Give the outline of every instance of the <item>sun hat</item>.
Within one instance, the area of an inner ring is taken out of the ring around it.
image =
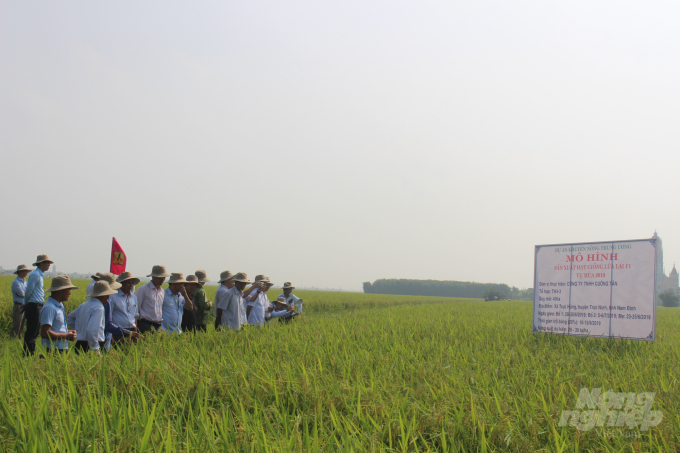
[[[234,275],[231,271],[227,270],[225,271],[223,271],[220,275],[220,279],[219,281],[220,283],[224,281],[232,279],[234,276]]]
[[[288,304],[285,298],[283,297],[278,297],[276,300],[277,303],[281,303],[287,305],[288,305]]]
[[[133,285],[139,284],[140,280],[140,279],[135,277],[130,273],[132,272],[123,272],[116,280],[117,282],[122,284],[124,282],[129,280],[133,280],[134,281]]]
[[[260,274],[255,277],[255,283],[259,282],[263,282],[268,284],[273,285],[270,280],[268,276],[267,278],[265,275]]]
[[[33,266],[37,266],[41,263],[44,262],[48,262],[52,264],[54,263],[54,262],[50,260],[48,256],[44,254],[40,255],[38,255],[35,263],[33,263]]]
[[[195,284],[200,284],[200,283],[197,276],[195,275],[188,275],[186,278],[186,283]]]
[[[290,283],[292,282],[285,282],[282,289],[295,289],[295,287]]]
[[[89,297],[93,298],[110,295],[117,294],[117,290],[113,289],[106,280],[102,279],[102,280],[95,283]]]
[[[28,271],[29,273],[33,270],[26,265],[22,264],[18,266],[16,272],[15,270],[14,274],[17,274],[22,271]]]
[[[52,279],[51,287],[44,292],[55,292],[68,289],[77,289],[79,288],[72,284],[70,278],[66,275],[60,275]]]
[[[110,273],[100,273],[100,281],[104,281],[108,282],[109,285],[112,290],[116,290],[120,288],[122,286],[121,284],[116,282],[116,278],[114,274]]]
[[[165,266],[159,265],[154,265],[152,269],[151,275],[147,275],[147,277],[170,277],[170,274],[168,274]]]
[[[196,272],[195,270],[195,276],[198,278],[198,282],[201,283],[209,282],[210,280],[207,276],[207,274],[205,270],[197,270]]]
[[[97,274],[91,275],[91,279],[92,278],[97,280],[101,278],[101,273],[99,272],[95,273]]]
[[[245,284],[252,283],[252,282],[248,280],[246,273],[240,272],[236,274],[235,274],[232,279],[234,282],[247,283]]]
[[[184,278],[183,273],[172,273],[168,281],[168,284],[184,283],[188,283],[187,282]]]

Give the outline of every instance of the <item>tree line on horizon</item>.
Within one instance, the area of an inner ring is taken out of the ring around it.
[[[451,281],[429,280],[399,279],[379,279],[372,282],[363,282],[364,293],[424,296],[483,298],[487,298],[491,294],[499,299],[520,299],[533,300],[533,288],[521,289],[504,284]]]

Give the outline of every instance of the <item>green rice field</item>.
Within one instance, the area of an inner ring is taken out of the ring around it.
[[[680,309],[659,308],[656,343],[531,334],[532,303],[519,301],[485,302],[479,300],[311,291],[295,291],[304,301],[304,314],[290,324],[272,323],[263,328],[250,327],[241,331],[175,335],[155,334],[126,350],[101,355],[22,358],[21,340],[9,339],[12,276],[0,276],[0,450],[22,452],[223,452],[335,452],[389,451],[394,452],[585,452],[680,452]],[[653,409],[663,411],[663,421],[647,431],[579,430],[571,426],[558,427],[561,411],[574,409],[582,387],[625,392],[656,392]],[[73,281],[83,289],[75,290],[67,308],[71,310],[84,300],[87,281]],[[211,300],[217,287],[206,287]],[[280,292],[272,288],[270,300]]]

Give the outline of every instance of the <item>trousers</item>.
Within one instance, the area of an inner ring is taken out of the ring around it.
[[[11,336],[15,338],[21,338],[26,321],[24,314],[24,308],[23,304],[14,303],[12,310],[12,319],[13,321],[12,325]]]
[[[88,352],[90,349],[89,344],[87,341],[83,340],[77,340],[75,345],[75,349],[77,353],[83,352],[84,353]],[[101,352],[105,350],[104,346],[106,342],[99,342],[100,349],[100,353]]]
[[[140,333],[144,333],[152,331],[156,331],[160,329],[161,327],[161,323],[157,323],[149,321],[145,319],[139,319],[137,323],[138,330]]]
[[[33,355],[35,352],[35,343],[37,338],[40,333],[40,313],[44,304],[32,303],[28,303],[24,305],[24,310],[26,329],[24,336],[24,353],[27,355]]]

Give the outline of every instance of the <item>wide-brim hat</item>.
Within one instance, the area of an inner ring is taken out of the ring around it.
[[[280,303],[286,305],[288,305],[287,300],[283,297],[278,297],[275,302],[276,303]]]
[[[48,255],[43,255],[45,254],[41,255],[38,255],[35,263],[33,263],[33,266],[38,266],[40,263],[44,262],[48,262],[52,264],[55,263],[49,259]]]
[[[95,279],[99,279],[101,278],[101,274],[102,273],[98,272],[93,275],[91,275],[91,278]]]
[[[172,273],[167,283],[169,284],[186,283],[188,282],[184,279],[183,273]]]
[[[282,289],[295,289],[295,287],[290,283],[292,282],[285,282]]]
[[[196,272],[195,270],[195,275],[198,279],[198,282],[201,283],[209,282],[211,281],[207,276],[207,274],[205,270],[197,270]]]
[[[253,282],[248,280],[247,274],[243,273],[244,272],[239,272],[233,276],[232,281],[237,282],[244,283],[248,284]]]
[[[188,275],[186,278],[186,283],[189,284],[200,284],[198,277],[195,275]]]
[[[70,278],[66,275],[60,275],[53,278],[51,283],[51,287],[44,292],[55,292],[68,289],[78,289],[78,287],[72,284]]]
[[[147,277],[170,277],[170,275],[167,271],[165,266],[159,265],[154,265],[152,269],[152,270],[151,274],[147,275]]]
[[[255,283],[262,282],[273,286],[273,284],[267,276],[263,275],[257,275],[255,278]]]
[[[220,283],[225,281],[233,279],[234,275],[231,271],[227,270],[225,271],[223,271],[220,275],[220,279],[219,281]]]
[[[132,272],[123,272],[116,280],[117,282],[122,284],[123,282],[131,280],[133,281],[133,285],[137,285],[140,281],[140,279],[135,277],[130,273]]]
[[[16,272],[15,270],[14,274],[17,274],[22,271],[28,271],[29,273],[32,272],[32,269],[26,265],[22,264],[18,266]]]
[[[100,276],[100,281],[103,281],[108,282],[109,285],[112,290],[116,290],[122,287],[121,283],[116,282],[116,278],[114,274],[110,273],[101,273]]]
[[[102,280],[95,283],[89,297],[93,298],[110,295],[117,294],[117,290],[113,289],[109,284],[109,282],[102,279]]]

